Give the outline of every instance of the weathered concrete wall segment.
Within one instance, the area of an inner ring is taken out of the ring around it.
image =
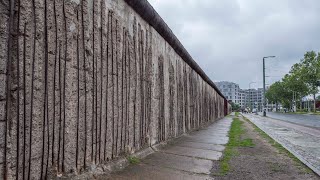
[[[134,1],[124,0],[52,0],[3,0],[0,7],[0,42],[0,178],[16,179],[42,179],[62,173],[82,172],[92,164],[103,164],[107,162],[175,137],[204,125],[210,121],[218,119],[225,115],[225,99],[181,45],[173,34],[170,41],[162,32],[169,32],[158,30],[165,25],[157,26],[142,16]],[[163,23],[157,13],[154,17]]]

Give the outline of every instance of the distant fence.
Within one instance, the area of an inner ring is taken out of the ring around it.
[[[52,178],[59,174],[80,173],[93,164],[104,164],[110,161],[196,129],[212,121],[223,117],[230,112],[231,108],[221,93],[190,56],[160,17],[145,0],[51,0],[1,0],[0,53],[0,179],[39,179]]]

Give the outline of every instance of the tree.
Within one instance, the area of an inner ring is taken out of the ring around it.
[[[290,105],[290,93],[286,87],[285,88],[285,83],[281,82],[282,81],[278,81],[274,83],[269,87],[269,88],[266,93],[266,97],[268,100],[268,101],[276,103],[276,110],[278,110],[278,104],[281,103],[284,107],[288,108]]]
[[[232,110],[235,111],[239,111],[240,109],[240,108],[239,104],[235,104],[234,102],[231,103],[232,107]]]
[[[300,100],[300,109],[302,105],[302,98],[307,95],[308,95],[308,87],[306,83],[304,81],[302,77],[302,65],[299,63],[297,63],[292,66],[292,67],[289,74],[286,74],[282,80],[284,84],[285,90],[286,88],[288,92],[291,92],[292,96],[295,94],[297,95],[299,100]],[[293,104],[293,100],[291,103]]]
[[[307,95],[312,94],[315,100],[316,92],[317,94],[320,86],[320,53],[316,54],[313,50],[305,53],[304,58],[298,63],[294,64],[291,68],[290,72],[283,77],[282,80],[275,83],[271,85],[269,89],[266,93],[266,98],[270,101],[276,102],[277,103],[281,102],[283,106],[289,108],[293,102],[292,100],[293,94],[297,94],[300,100],[300,109],[302,104],[302,98]],[[314,111],[315,109],[315,101],[314,102]]]
[[[307,84],[309,93],[312,94],[313,94],[314,99],[316,99],[316,94],[318,91],[320,76],[320,53],[317,54],[313,51],[309,51],[304,55],[304,59],[301,60],[301,77],[303,81]],[[314,111],[316,111],[315,107],[316,105],[315,100],[314,102]]]

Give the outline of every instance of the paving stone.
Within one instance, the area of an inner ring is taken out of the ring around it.
[[[186,147],[172,146],[174,147],[167,148],[164,150],[161,151],[163,152],[170,153],[178,155],[188,156],[191,157],[195,157],[203,159],[215,160],[219,160],[222,156],[222,153],[217,151],[209,150],[199,149],[195,147],[191,148],[192,147]]]
[[[147,164],[162,167],[170,168],[178,170],[187,171],[187,172],[205,174],[210,174],[210,171],[214,163],[210,160],[200,159],[193,157],[189,157],[171,154],[164,153],[160,152],[157,152],[147,157],[143,162]]]
[[[228,143],[228,137],[217,137],[213,138],[207,137],[200,138],[202,137],[194,137],[190,136],[192,137],[183,137],[182,141],[196,142],[205,143],[216,144],[223,145]]]
[[[180,180],[209,179],[207,180],[214,179],[210,176],[213,166],[213,161],[218,160],[222,157],[222,151],[226,147],[222,146],[228,142],[228,137],[227,135],[231,125],[232,119],[230,118],[225,118],[209,126],[209,128],[203,129],[177,139],[171,142],[170,144],[159,151],[152,154],[143,159],[140,164],[127,167],[124,171],[112,174],[110,179],[149,179],[157,180],[160,179]]]
[[[190,173],[182,171],[166,168],[156,166],[152,166],[145,164],[141,163],[139,164],[134,166],[130,166],[124,171],[120,173],[115,174],[114,173],[110,179],[121,179],[126,180],[139,179],[144,179],[161,180],[165,179],[172,180],[196,180],[194,179],[201,180],[209,180],[213,179],[210,175],[198,174]]]
[[[177,146],[188,147],[192,147],[200,149],[209,150],[218,151],[222,151],[226,148],[222,145],[206,143],[194,142],[193,142],[180,142],[175,145]]]

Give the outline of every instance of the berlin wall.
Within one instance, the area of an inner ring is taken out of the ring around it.
[[[230,111],[225,99],[213,83],[195,62],[163,21],[146,0],[1,0],[0,5],[0,145],[0,179],[50,179],[60,174],[79,174],[87,170],[93,164],[97,166],[110,162],[156,144],[163,142],[204,126],[208,123],[223,117]]]

